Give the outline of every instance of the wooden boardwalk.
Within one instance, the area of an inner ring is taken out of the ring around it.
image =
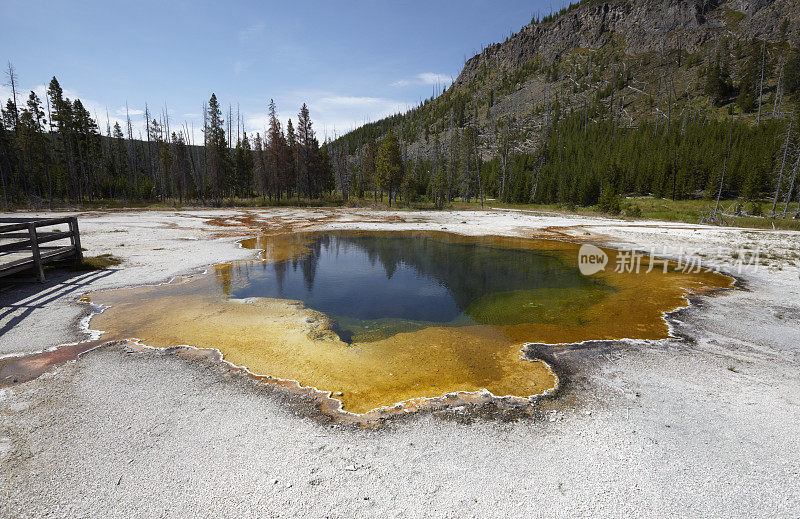
[[[0,278],[29,270],[33,272],[35,280],[45,282],[44,265],[66,260],[71,260],[79,264],[82,260],[82,256],[77,217],[49,218],[12,218],[0,217]],[[68,225],[68,231],[54,230],[41,230],[45,228],[50,228],[64,224]],[[65,241],[69,239],[69,245],[64,244],[43,246],[42,244]]]

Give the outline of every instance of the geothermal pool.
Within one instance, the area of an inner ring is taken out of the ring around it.
[[[136,339],[149,346],[160,348],[182,345],[219,350],[225,360],[271,382],[293,381],[340,401],[343,411],[359,414],[408,402],[455,393],[489,392],[495,396],[531,397],[555,388],[558,379],[546,363],[522,356],[525,342],[562,343],[628,338],[659,339],[669,335],[664,313],[685,305],[687,292],[731,286],[732,279],[713,272],[686,273],[676,269],[615,273],[616,251],[608,249],[608,268],[589,277],[577,269],[578,245],[561,241],[498,237],[470,237],[440,232],[390,232],[338,231],[263,236],[242,241],[243,247],[263,250],[261,260],[217,264],[208,274],[184,278],[167,284],[91,293],[90,300],[106,309],[91,319],[90,328],[104,331],[104,339]]]

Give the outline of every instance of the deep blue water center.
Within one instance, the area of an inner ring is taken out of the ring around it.
[[[485,312],[479,318],[469,311],[473,304],[485,297],[500,294],[529,294],[532,300],[539,294],[550,294],[553,289],[582,289],[596,285],[575,268],[565,264],[555,252],[499,248],[485,244],[420,236],[378,234],[374,235],[349,235],[345,233],[331,233],[314,237],[306,252],[291,260],[260,264],[239,272],[222,287],[231,298],[263,297],[302,301],[307,307],[323,312],[338,322],[348,337],[378,327],[397,328],[400,321],[411,327],[416,323],[465,324],[486,321]]]

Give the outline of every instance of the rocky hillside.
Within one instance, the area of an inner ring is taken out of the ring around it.
[[[757,102],[761,102],[760,117],[779,118],[787,112],[786,97],[780,86],[791,45],[800,40],[800,0],[717,1],[713,0],[635,0],[611,2],[584,1],[540,20],[534,20],[504,42],[491,45],[466,62],[463,70],[449,90],[412,110],[359,128],[340,139],[353,154],[370,138],[378,138],[392,127],[400,137],[406,158],[430,158],[437,146],[447,147],[452,131],[469,127],[478,129],[481,153],[486,159],[495,153],[499,128],[514,127],[517,146],[523,150],[534,150],[548,124],[561,113],[593,106],[593,113],[616,120],[620,126],[634,126],[643,120],[670,121],[689,113],[704,117],[723,117],[737,102],[743,115],[758,119]],[[719,70],[725,75],[717,88],[713,85]],[[765,74],[760,82],[761,63]]]
[[[496,67],[508,71],[515,71],[536,57],[551,62],[563,60],[579,49],[596,50],[617,42],[626,56],[632,57],[646,53],[680,49],[688,53],[702,51],[708,43],[728,36],[743,40],[755,39],[776,42],[782,38],[781,27],[785,20],[800,20],[800,3],[790,0],[732,1],[728,2],[708,0],[634,0],[614,2],[581,2],[543,23],[530,23],[505,42],[492,45],[468,61],[455,83],[457,88],[480,76],[483,67]],[[788,24],[785,36],[791,40],[800,30],[800,23]]]

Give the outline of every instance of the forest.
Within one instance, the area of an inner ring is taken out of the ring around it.
[[[616,76],[588,102],[565,104],[565,93],[553,94],[545,108],[536,107],[540,122],[532,133],[514,114],[494,120],[489,128],[479,126],[478,107],[464,91],[452,88],[412,110],[360,128],[334,141],[318,142],[307,105],[301,107],[295,121],[279,122],[273,100],[266,105],[269,123],[264,133],[246,134],[213,94],[203,106],[202,142],[195,142],[187,125],[172,128],[168,114],[144,113],[144,135],[134,135],[134,123],[107,125],[104,132],[79,99],[68,99],[57,79],[52,77],[43,100],[32,90],[27,97],[16,91],[17,78],[10,63],[7,75],[14,94],[0,110],[0,178],[3,207],[51,207],[109,202],[219,205],[247,203],[255,204],[368,203],[428,204],[440,209],[457,201],[496,199],[503,202],[596,206],[615,213],[620,195],[639,195],[678,199],[704,198],[742,199],[758,212],[762,202],[774,208],[798,200],[798,168],[800,164],[800,53],[795,46],[781,64],[772,117],[768,117],[763,88],[764,60],[759,71],[759,45],[753,42],[741,57],[742,65],[734,75],[724,53],[703,69],[703,92],[720,112],[711,110],[687,95],[681,111],[659,117],[622,120],[623,106],[614,93],[625,88],[627,78]],[[558,66],[536,63],[520,74],[545,74],[548,80],[555,78]],[[411,154],[410,143],[424,141],[429,152]],[[523,80],[504,75],[502,85]]]

